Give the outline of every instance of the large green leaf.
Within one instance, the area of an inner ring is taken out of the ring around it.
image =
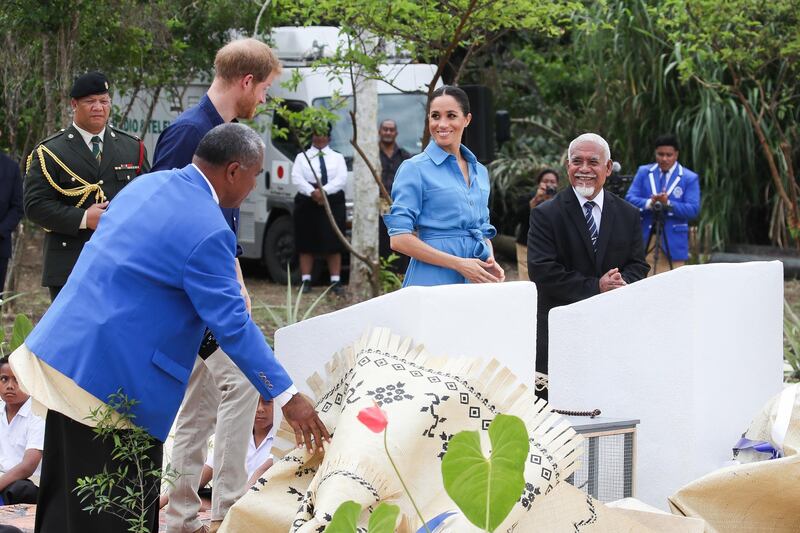
[[[353,501],[346,501],[341,504],[334,514],[331,523],[324,529],[325,533],[355,533],[357,530],[357,524],[358,518],[361,512],[361,506],[357,503]]]
[[[529,449],[528,435],[524,423],[517,416],[497,415],[488,430],[492,448],[490,458],[486,458],[481,450],[479,433],[475,431],[466,431],[456,434],[450,442],[442,463],[442,472],[445,490],[463,513],[474,524],[491,533],[506,518],[520,497],[525,485],[524,468]]]
[[[395,526],[400,510],[398,506],[385,503],[380,503],[370,517],[368,531],[370,533],[393,533],[395,530]]]
[[[24,341],[33,328],[33,325],[29,318],[23,314],[17,314],[13,326],[10,344],[10,347],[12,351],[19,347]]]

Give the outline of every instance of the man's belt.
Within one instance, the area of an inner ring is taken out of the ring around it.
[[[486,242],[486,239],[493,239],[496,235],[496,229],[490,224],[486,223],[477,228],[461,229],[463,228],[443,229],[419,228],[419,238],[424,241],[449,238],[454,237],[472,237],[475,241],[475,245],[473,251],[473,257],[485,260],[491,255],[491,250],[489,246]]]

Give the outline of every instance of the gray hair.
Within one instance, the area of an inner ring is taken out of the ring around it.
[[[571,158],[575,146],[580,143],[585,142],[590,142],[598,145],[602,147],[606,162],[611,159],[611,154],[609,146],[606,140],[599,135],[594,133],[584,133],[575,138],[569,145],[568,152],[568,158]]]
[[[217,126],[210,130],[201,140],[195,152],[196,156],[210,164],[217,166],[224,166],[231,162],[236,161],[246,168],[259,163],[262,158],[265,145],[259,134],[246,125],[238,123],[226,123]]]

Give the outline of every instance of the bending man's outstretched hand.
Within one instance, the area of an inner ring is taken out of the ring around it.
[[[318,416],[311,401],[305,396],[299,393],[293,396],[283,407],[282,410],[285,418],[294,431],[296,440],[298,447],[304,444],[311,454],[315,453],[315,449],[321,453],[323,450],[323,439],[330,443],[330,435],[325,426]]]

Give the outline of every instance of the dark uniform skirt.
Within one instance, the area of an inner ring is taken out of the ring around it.
[[[89,503],[83,503],[74,491],[78,478],[101,473],[105,467],[111,472],[120,467],[120,462],[111,459],[114,452],[114,443],[112,438],[102,439],[96,436],[92,428],[71,419],[53,410],[49,410],[46,417],[44,446],[41,476],[35,524],[35,533],[125,533],[131,527],[124,520],[107,512],[90,514],[82,509]],[[151,477],[146,480],[143,489],[147,494],[150,506],[144,521],[152,533],[158,532],[158,501],[160,488],[157,480]],[[153,447],[143,453],[155,465],[162,465],[162,444],[152,438]],[[135,469],[131,467],[128,473],[128,485],[135,486]],[[112,491],[112,495],[125,494],[121,487]]]
[[[294,211],[293,215],[295,235],[295,248],[298,253],[317,254],[330,254],[343,252],[345,248],[339,240],[329,222],[323,206],[319,205],[308,196],[298,193],[294,200]],[[334,218],[339,229],[344,233],[346,218],[345,196],[343,190],[328,196],[329,201]]]

